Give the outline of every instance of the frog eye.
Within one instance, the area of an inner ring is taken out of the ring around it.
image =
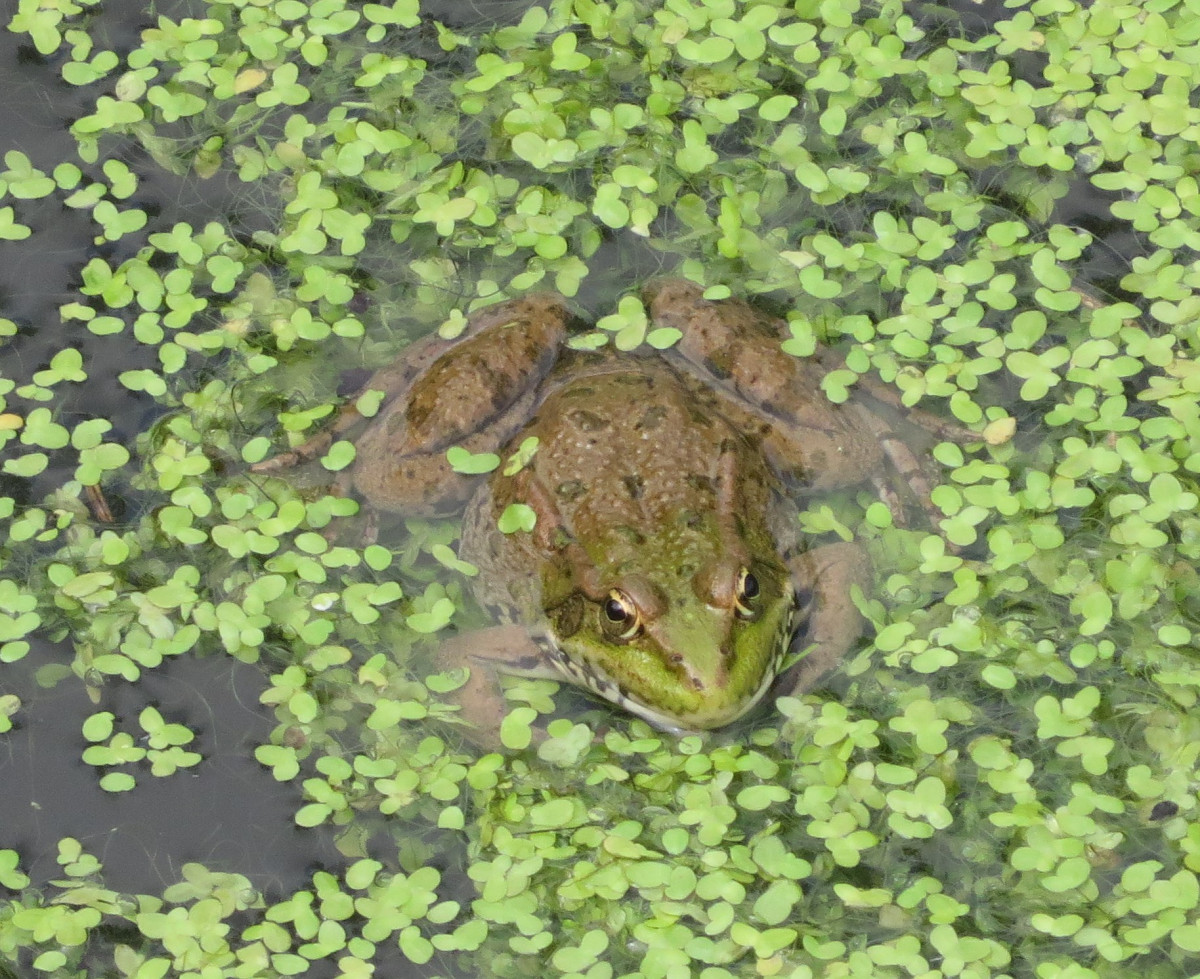
[[[621,641],[629,641],[637,635],[641,628],[641,617],[636,606],[626,593],[618,589],[612,589],[602,607],[602,623],[604,630],[611,638]]]
[[[736,603],[736,611],[738,616],[743,619],[751,619],[758,613],[757,600],[760,594],[760,585],[755,575],[747,569],[743,568],[740,572],[737,584]]]

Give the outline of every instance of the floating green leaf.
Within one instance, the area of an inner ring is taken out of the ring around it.
[[[499,456],[494,453],[486,453],[474,454],[459,446],[453,446],[446,450],[446,457],[451,467],[455,472],[466,475],[474,475],[485,474],[493,471],[499,467],[501,461]]]
[[[502,513],[498,521],[498,528],[502,533],[509,534],[520,532],[532,533],[537,521],[537,516],[532,507],[522,503],[513,503],[508,505]]]

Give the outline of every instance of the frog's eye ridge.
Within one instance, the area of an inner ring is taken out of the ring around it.
[[[641,631],[641,615],[629,595],[619,589],[613,589],[602,605],[602,620],[605,632],[612,638],[621,641],[630,641]]]
[[[753,619],[758,613],[758,600],[761,591],[758,579],[749,569],[743,568],[739,574],[736,595],[736,610],[739,617],[743,619]]]

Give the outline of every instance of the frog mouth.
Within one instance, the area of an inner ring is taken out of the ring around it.
[[[788,654],[794,621],[799,607],[798,596],[794,597],[785,614],[781,616],[772,648],[772,653],[759,684],[753,691],[731,704],[727,710],[681,716],[665,712],[632,694],[609,675],[590,663],[574,661],[560,651],[553,658],[555,664],[570,682],[585,688],[601,698],[646,721],[656,728],[675,734],[683,734],[723,727],[739,719],[760,703],[779,675],[780,669]]]
[[[615,697],[600,690],[596,691],[602,696],[661,730],[676,734],[683,734],[723,727],[741,718],[760,702],[776,678],[776,670],[783,657],[781,653],[773,657],[757,688],[731,707],[728,711],[701,717],[681,717],[667,714],[620,689],[614,684],[608,684],[616,693]]]

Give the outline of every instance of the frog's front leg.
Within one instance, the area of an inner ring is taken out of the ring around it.
[[[500,682],[501,674],[560,680],[562,675],[547,658],[547,654],[524,626],[513,624],[492,627],[456,635],[444,640],[438,650],[439,665],[447,669],[468,668],[470,675],[466,683],[451,694],[450,699],[462,708],[461,715],[470,724],[463,732],[476,746],[493,751],[500,747],[499,730],[508,709]]]
[[[862,634],[865,622],[849,595],[856,584],[866,593],[871,589],[871,567],[865,551],[855,543],[836,542],[811,549],[789,560],[794,587],[802,599],[799,614],[808,617],[802,643],[813,647],[811,652],[781,676],[776,688],[779,695],[796,695],[812,689],[822,677],[837,665]]]

